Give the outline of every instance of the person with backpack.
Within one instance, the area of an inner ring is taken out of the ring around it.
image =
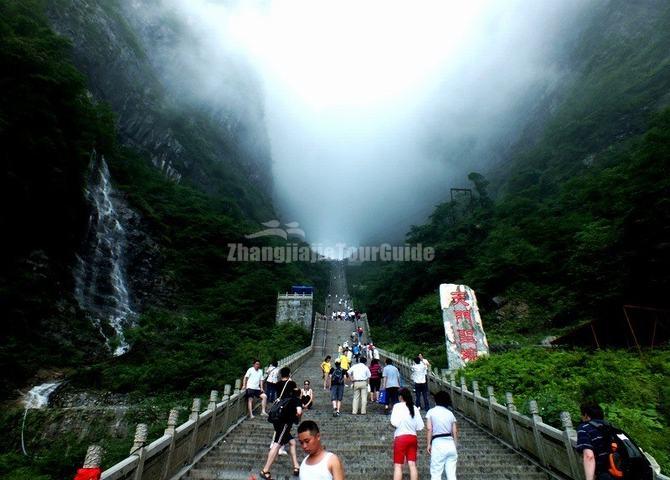
[[[273,425],[274,431],[272,440],[265,464],[260,471],[261,478],[265,480],[272,480],[270,470],[279,453],[280,448],[288,444],[293,467],[293,475],[297,477],[299,474],[299,465],[297,460],[296,443],[290,432],[292,425],[298,423],[302,414],[302,410],[300,398],[300,390],[295,382],[290,379],[290,367],[283,367],[279,372],[281,379],[277,384],[278,391],[280,392],[279,396],[270,409],[268,419]]]
[[[581,418],[582,422],[578,426],[577,433],[578,437],[577,441],[576,450],[582,454],[585,480],[609,480],[614,478],[607,472],[607,464],[608,448],[607,441],[601,432],[601,428],[604,424],[604,416],[601,407],[596,403],[585,402],[580,406]]]
[[[335,361],[335,367],[330,372],[331,398],[333,409],[333,417],[340,417],[340,412],[341,402],[343,398],[344,390],[344,383],[346,372],[341,366],[340,358]]]
[[[360,345],[356,343],[352,348],[353,358],[356,361],[354,362],[358,362],[360,355]]]
[[[582,455],[585,480],[626,480],[630,479],[641,480],[650,480],[654,477],[651,466],[643,453],[624,431],[614,427],[604,420],[603,409],[595,402],[586,402],[581,404],[580,409],[582,422],[578,425],[576,450]]]

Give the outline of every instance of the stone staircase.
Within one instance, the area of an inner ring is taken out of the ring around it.
[[[303,419],[315,420],[320,427],[323,441],[328,450],[335,452],[342,460],[347,478],[351,480],[369,480],[393,477],[392,451],[393,429],[381,406],[368,404],[367,415],[351,415],[352,389],[346,388],[340,417],[333,418],[329,392],[322,389],[320,364],[326,354],[334,355],[337,345],[348,339],[355,325],[350,321],[321,321],[317,326],[316,346],[326,345],[324,354],[319,347],[292,376],[299,385],[308,378],[315,393],[314,409],[304,412]],[[272,436],[272,425],[263,417],[258,416],[252,420],[246,419],[194,466],[185,478],[196,480],[238,480],[260,479],[259,472],[265,461]],[[485,432],[459,416],[460,436],[458,450],[459,454],[457,476],[462,480],[516,479],[523,480],[534,480],[554,478]],[[274,479],[293,479],[290,456],[279,456],[271,471]],[[425,449],[425,435],[419,434],[419,478],[429,478],[429,457]],[[298,462],[305,456],[298,444]],[[295,437],[297,429],[295,425],[292,431]],[[405,479],[409,475],[405,466]],[[317,338],[325,334],[327,338]]]

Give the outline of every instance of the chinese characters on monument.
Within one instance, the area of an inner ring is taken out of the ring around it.
[[[475,293],[471,288],[465,285],[441,284],[439,290],[441,307],[443,314],[449,370],[455,370],[463,367],[466,363],[479,357],[488,354],[488,346],[477,304]]]

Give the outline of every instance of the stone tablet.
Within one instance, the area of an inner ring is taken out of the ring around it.
[[[465,285],[447,284],[441,284],[439,289],[441,306],[445,331],[448,362],[448,367],[450,371],[464,367],[466,363],[481,356],[488,355],[489,349],[478,308],[475,293],[471,288]]]

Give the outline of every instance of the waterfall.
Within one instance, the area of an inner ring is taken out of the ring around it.
[[[90,170],[87,188],[85,193],[91,209],[85,246],[81,254],[77,256],[77,265],[75,269],[75,296],[81,308],[90,314],[101,333],[107,340],[115,356],[122,355],[130,349],[123,335],[123,328],[131,323],[135,313],[131,307],[124,266],[127,237],[122,224],[122,210],[127,209],[112,187],[109,171],[105,159],[94,151],[91,156]]]
[[[39,409],[48,406],[49,397],[58,387],[63,382],[59,381],[49,382],[33,387],[23,398],[23,402],[25,407],[21,430],[21,445],[23,454],[28,455],[25,445],[25,439],[24,437],[26,420],[29,409]]]
[[[60,381],[56,381],[54,382],[48,382],[34,387],[24,396],[23,401],[26,409],[38,409],[46,407],[48,404],[49,397],[57,388],[62,382]]]

